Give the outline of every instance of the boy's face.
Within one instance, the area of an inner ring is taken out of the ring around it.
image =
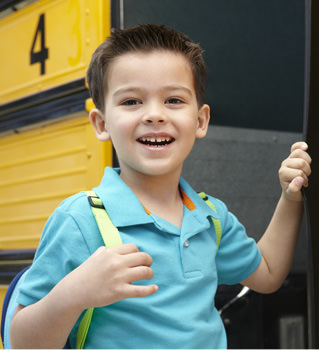
[[[96,109],[90,112],[90,118],[99,140],[104,141],[111,139],[116,150],[121,169],[121,177],[139,174],[154,176],[170,174],[174,172],[180,175],[183,163],[193,146],[195,138],[200,138],[206,135],[209,119],[209,108],[206,104],[199,108],[197,103],[193,75],[188,61],[180,54],[176,54],[172,52],[155,50],[149,53],[139,52],[122,55],[115,59],[108,70],[107,79],[104,114]]]

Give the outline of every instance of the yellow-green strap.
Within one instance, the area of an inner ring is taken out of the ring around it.
[[[215,218],[211,216],[211,218],[213,222],[216,232],[216,242],[217,248],[219,247],[222,235],[222,232],[220,220]]]
[[[222,232],[220,220],[215,218],[212,215],[211,218],[215,227],[216,235],[216,243],[217,247],[219,247],[222,235]],[[203,192],[197,193],[214,212],[217,212],[215,207],[212,202],[208,199],[207,195]]]
[[[117,228],[113,224],[101,200],[94,191],[85,191],[86,194],[90,203],[92,211],[104,242],[105,246],[108,248],[122,244],[121,238]],[[76,340],[76,349],[83,349],[84,345],[90,325],[92,319],[94,308],[88,308],[85,312],[78,329]]]
[[[76,349],[83,349],[84,347],[84,345],[90,325],[93,314],[94,308],[90,308],[86,310],[82,319],[79,326],[76,339]]]
[[[94,216],[96,220],[98,226],[105,245],[108,248],[122,244],[121,238],[117,228],[113,224],[101,200],[94,191],[86,191],[91,207]]]

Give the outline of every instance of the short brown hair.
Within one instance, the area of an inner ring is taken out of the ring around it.
[[[167,50],[182,54],[189,62],[193,73],[196,95],[199,108],[205,101],[207,72],[205,62],[202,55],[203,51],[198,44],[194,43],[187,35],[162,25],[148,24],[145,24],[122,30],[118,29],[112,31],[111,36],[106,39],[96,50],[93,55],[87,73],[87,80],[91,96],[96,107],[104,112],[104,101],[106,90],[106,76],[108,68],[114,59],[124,54],[131,52],[149,52],[155,50]]]

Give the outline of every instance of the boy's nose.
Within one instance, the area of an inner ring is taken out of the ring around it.
[[[143,118],[143,122],[146,124],[164,124],[167,122],[167,118],[161,109],[162,108],[153,108],[147,112],[144,116]]]
[[[149,115],[144,117],[143,122],[146,124],[164,124],[166,122],[166,118],[160,115]]]

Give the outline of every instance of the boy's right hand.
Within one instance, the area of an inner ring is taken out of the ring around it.
[[[12,319],[10,334],[12,348],[63,348],[71,331],[83,310],[92,307],[105,306],[126,298],[143,297],[155,293],[159,288],[155,285],[136,285],[131,282],[153,278],[153,271],[150,267],[153,259],[147,254],[139,251],[134,244],[125,244],[107,249],[102,246],[81,265],[68,274],[43,298],[37,302],[26,307],[19,305]]]
[[[83,309],[91,307],[99,307],[108,305],[126,298],[143,297],[154,294],[159,288],[155,285],[141,285],[131,284],[134,282],[146,279],[150,280],[153,276],[153,271],[150,266],[152,265],[152,260],[151,256],[144,252],[140,252],[135,244],[123,244],[118,246],[106,249],[104,246],[97,249],[95,253],[90,257],[76,269],[66,277],[71,279],[73,285],[77,287],[74,295],[78,300]]]

